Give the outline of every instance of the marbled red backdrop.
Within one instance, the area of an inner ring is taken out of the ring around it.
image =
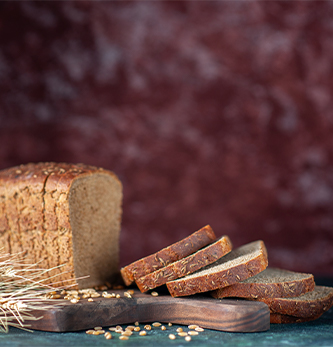
[[[122,265],[155,251],[193,232],[206,224],[211,224],[217,235],[228,234],[236,247],[251,240],[263,239],[268,249],[270,265],[333,276],[333,2],[304,1],[288,2],[263,1],[209,2],[24,2],[0,2],[0,168],[33,161],[56,161],[79,162],[101,166],[116,172],[124,184],[124,205],[121,245],[121,261]]]

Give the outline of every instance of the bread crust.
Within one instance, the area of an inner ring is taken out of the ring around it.
[[[75,278],[72,250],[73,246],[72,233],[69,212],[69,197],[71,185],[77,178],[100,173],[109,175],[121,185],[120,181],[113,172],[92,166],[81,164],[76,164],[48,162],[44,163],[30,163],[6,169],[0,171],[0,208],[1,212],[0,227],[0,240],[5,251],[12,254],[22,252],[31,263],[39,263],[39,267],[50,269],[65,264],[60,268],[56,268],[52,271],[52,275],[57,274],[57,285],[71,284],[67,281]]]
[[[322,314],[317,315],[319,316],[311,317],[296,317],[283,314],[275,313],[270,313],[270,323],[275,324],[290,324],[307,322],[315,320],[321,317]]]
[[[140,278],[135,281],[141,292],[144,292],[162,285],[169,281],[185,276],[198,270],[210,264],[219,259],[232,250],[232,244],[228,236],[223,236],[219,240],[192,254],[182,259],[168,265],[147,275]]]
[[[296,298],[272,298],[268,299],[264,298],[260,298],[256,299],[265,303],[269,306],[271,313],[277,313],[296,317],[305,318],[316,317],[331,308],[333,304],[333,288],[322,286],[316,286],[313,292],[308,293]],[[318,293],[317,298],[315,299],[311,298],[312,293]]]
[[[124,283],[128,286],[135,280],[168,265],[193,253],[211,243],[216,239],[215,233],[209,225],[207,225],[185,238],[155,253],[134,262],[120,269]]]
[[[222,288],[216,290],[211,292],[211,294],[213,297],[218,299],[228,297],[251,298],[255,299],[258,298],[273,298],[296,297],[300,295],[314,290],[315,286],[314,278],[312,274],[303,274],[308,276],[300,280],[296,279],[287,281],[273,283],[247,282],[240,282],[230,286]],[[291,274],[293,272],[285,271]]]
[[[199,275],[199,271],[196,277],[186,277],[173,281],[167,282],[166,285],[172,297],[192,295],[198,293],[210,291],[237,283],[250,277],[264,270],[268,266],[267,251],[263,241],[259,241],[257,241],[259,251],[258,255],[249,260],[237,265],[231,267],[227,269],[208,274]]]

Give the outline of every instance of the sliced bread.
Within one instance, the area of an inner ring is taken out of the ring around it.
[[[171,280],[183,277],[196,271],[216,261],[232,250],[232,245],[228,236],[224,236],[215,242],[184,258],[168,265],[147,275],[140,278],[135,281],[141,292],[144,292],[162,285]]]
[[[295,297],[310,291],[314,290],[315,284],[313,274],[300,273],[274,268],[268,268],[254,276],[230,286],[218,289],[211,292],[211,295],[216,298],[232,297],[249,298],[272,298]]]
[[[267,252],[263,241],[259,240],[237,248],[215,262],[194,273],[179,279],[165,283],[172,297],[190,295],[202,292],[212,291],[218,288],[222,288],[244,280],[257,274],[265,269],[268,265]]]
[[[319,315],[314,317],[305,317],[307,318],[301,317],[296,317],[282,314],[276,313],[270,313],[270,323],[275,324],[285,324],[300,323],[312,321],[317,319],[321,317],[322,314]]]
[[[206,226],[195,232],[189,236],[155,253],[134,262],[124,267],[120,270],[124,283],[128,286],[135,280],[170,264],[191,254],[211,243],[216,239],[215,233],[209,225]]]
[[[271,312],[274,313],[282,314],[296,317],[305,318],[317,317],[327,310],[332,307],[333,303],[333,288],[324,286],[315,286],[314,290],[298,297],[292,298],[261,298],[255,299],[266,303],[269,307]]]

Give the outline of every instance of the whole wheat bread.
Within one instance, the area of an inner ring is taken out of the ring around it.
[[[259,240],[245,245],[232,251],[212,264],[194,273],[179,279],[172,281],[166,283],[168,290],[173,297],[190,295],[202,292],[210,291],[228,286],[246,279],[264,270],[268,266],[267,252],[263,241]]]
[[[314,290],[303,295],[293,298],[261,298],[255,299],[266,303],[269,307],[271,312],[274,313],[282,314],[296,317],[305,318],[317,317],[327,310],[332,307],[333,303],[333,288],[324,286],[315,286]]]
[[[216,298],[232,297],[249,298],[273,298],[292,297],[296,297],[307,292],[314,290],[315,284],[313,274],[300,273],[274,268],[266,268],[265,270],[250,278],[232,285],[212,291],[211,295]]]
[[[5,251],[9,253],[23,252],[31,262],[39,262],[38,267],[48,269],[64,265],[48,273],[48,277],[57,273],[59,275],[51,281],[59,281],[58,285],[68,284],[68,280],[72,280],[84,276],[90,276],[78,281],[79,287],[86,287],[104,284],[111,279],[119,270],[119,236],[121,219],[122,185],[114,173],[97,167],[62,163],[31,163],[0,171],[0,242]]]
[[[147,275],[140,278],[135,281],[141,292],[144,292],[162,285],[171,280],[183,277],[200,269],[216,261],[231,251],[232,245],[228,236],[223,236],[215,242],[184,258],[168,265]]]
[[[121,274],[125,284],[130,285],[135,280],[168,265],[193,253],[211,243],[216,239],[215,233],[209,225],[206,226],[195,232],[189,236],[155,253],[134,262],[122,268],[121,269]]]
[[[321,317],[322,315],[321,313],[320,315],[313,317],[305,317],[307,318],[301,317],[296,317],[282,314],[276,313],[270,313],[270,323],[275,324],[285,324],[300,323],[312,321],[317,319]]]

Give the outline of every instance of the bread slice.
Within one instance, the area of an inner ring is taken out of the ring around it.
[[[296,317],[282,314],[276,313],[270,313],[270,323],[275,324],[285,324],[300,323],[312,321],[317,319],[321,317],[322,315],[321,313],[320,315],[313,317],[305,317],[307,318],[301,317]]]
[[[315,286],[314,290],[298,297],[294,298],[261,298],[255,299],[266,303],[269,307],[271,312],[286,315],[302,318],[307,318],[316,317],[320,315],[327,310],[332,307],[333,303],[333,287],[319,286]]]
[[[183,277],[200,269],[216,261],[231,251],[232,245],[228,236],[223,236],[215,242],[184,258],[168,265],[147,275],[140,278],[135,281],[141,292],[144,292],[162,285],[171,280]]]
[[[300,273],[274,268],[266,268],[265,270],[254,276],[230,286],[218,289],[211,292],[211,295],[216,298],[232,297],[247,298],[272,298],[295,297],[310,291],[314,290],[315,284],[314,278],[312,274]]]
[[[166,283],[168,289],[172,297],[190,295],[202,292],[212,291],[218,288],[222,288],[244,280],[264,270],[268,266],[267,252],[263,241],[259,240],[245,245],[236,249],[212,264],[183,278],[172,281]]]
[[[49,281],[52,282],[59,281],[58,285],[68,284],[68,280],[72,280],[84,276],[90,276],[77,282],[80,288],[101,285],[108,281],[112,281],[112,276],[119,272],[119,237],[121,217],[122,185],[114,173],[100,168],[80,164],[76,165],[64,163],[31,163],[0,171],[0,208],[1,212],[0,227],[0,242],[6,252],[13,253],[23,252],[28,258],[30,263],[37,263],[40,268],[50,269],[56,267],[54,271],[47,272],[46,276],[59,275]]]
[[[211,243],[216,239],[215,233],[209,225],[206,226],[195,232],[189,236],[155,253],[134,262],[122,268],[121,269],[121,274],[125,284],[130,285],[135,280],[159,269],[168,265],[193,253]]]

